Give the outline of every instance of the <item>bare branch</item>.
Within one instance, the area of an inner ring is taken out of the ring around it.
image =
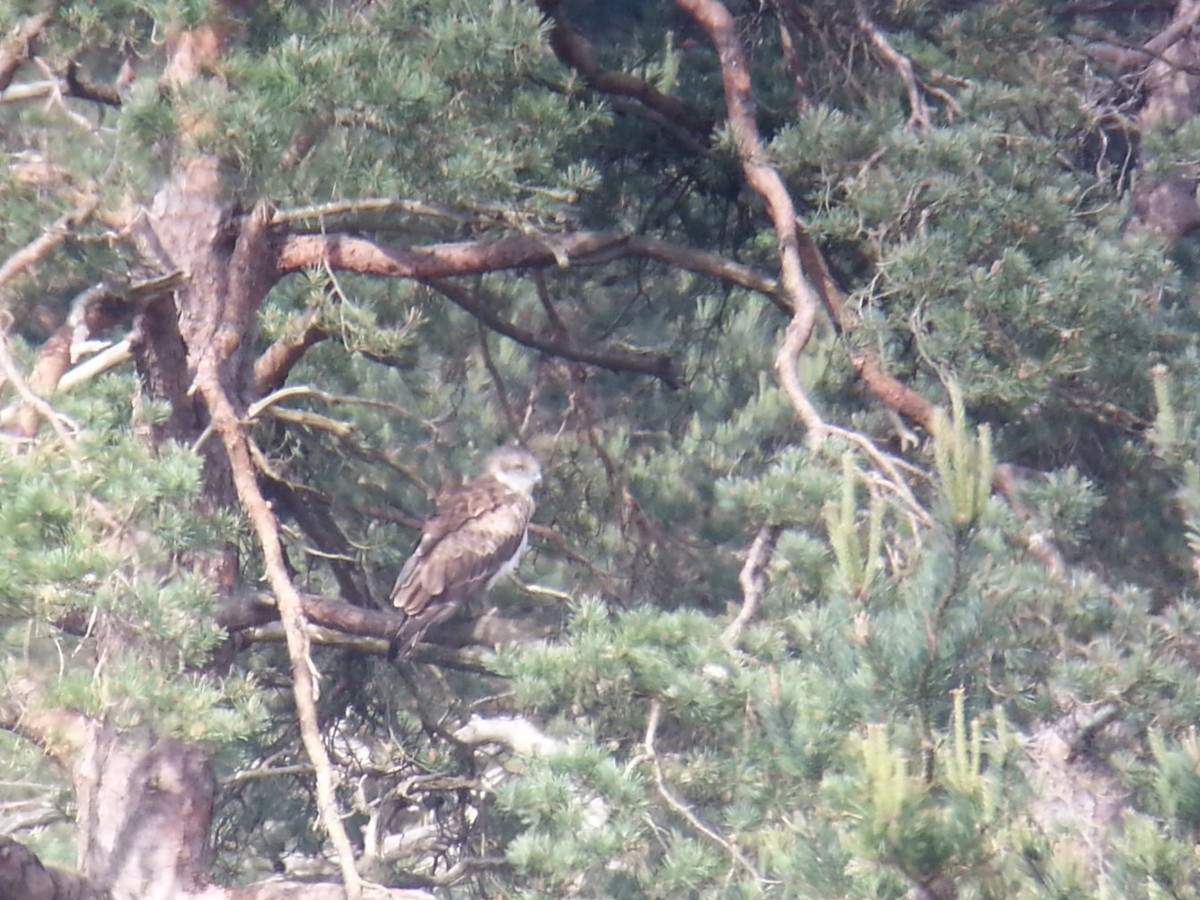
[[[43,233],[23,247],[13,253],[0,267],[0,285],[7,283],[40,260],[72,234],[75,227],[90,216],[95,209],[98,201],[94,198],[89,198],[73,210],[63,215],[46,229]]]
[[[932,425],[935,406],[921,395],[886,372],[881,366],[875,353],[866,349],[851,350],[851,363],[871,394],[887,408],[930,430]],[[849,308],[842,292],[834,280],[823,255],[801,222],[797,222],[797,237],[805,273],[814,285],[838,334],[848,334],[858,327],[857,317]]]
[[[824,423],[804,392],[796,373],[796,359],[811,337],[820,301],[815,289],[805,276],[801,263],[794,206],[781,177],[769,161],[757,129],[748,64],[739,42],[735,22],[726,7],[718,0],[677,0],[677,5],[689,13],[708,34],[718,53],[730,128],[748,185],[763,198],[777,237],[783,294],[792,312],[792,318],[776,358],[776,372],[797,416],[806,428],[809,446],[816,447],[822,443],[826,433]]]
[[[50,424],[64,446],[73,454],[77,448],[74,435],[79,429],[76,423],[56,411],[30,387],[9,352],[7,336],[0,332],[0,376],[13,385],[24,402],[14,410],[6,409],[4,413],[9,414],[0,419],[0,425],[11,424],[23,437],[32,437],[36,430],[36,418],[40,417]],[[11,417],[11,421],[3,421]]]
[[[132,359],[132,342],[128,337],[110,346],[66,372],[59,381],[55,389],[55,393],[65,393]]]
[[[734,844],[706,825],[681,801],[673,794],[667,784],[655,745],[657,731],[661,718],[661,702],[656,698],[651,701],[647,721],[642,757],[649,760],[653,769],[655,782],[658,793],[665,803],[699,833],[725,850],[735,862],[743,868],[758,882],[764,882],[763,876]]]
[[[743,592],[743,600],[739,612],[722,633],[724,641],[731,646],[737,643],[745,627],[757,612],[768,585],[766,571],[783,530],[779,525],[763,525],[759,529],[746,556],[746,560],[739,574],[739,583]]]
[[[572,340],[554,341],[544,340],[507,322],[469,292],[452,282],[442,279],[430,279],[421,281],[441,294],[491,329],[525,346],[559,357],[600,367],[616,372],[626,371],[656,377],[674,389],[681,386],[675,373],[671,357],[646,351],[636,352],[597,349],[590,350],[577,347]]]
[[[627,257],[652,259],[768,295],[782,309],[790,313],[792,308],[787,301],[776,296],[781,288],[777,279],[751,266],[737,263],[717,254],[649,238],[605,232],[580,231],[537,235],[513,235],[502,238],[411,247],[388,245],[344,234],[292,235],[281,237],[279,248],[279,274],[324,266],[370,275],[410,278],[419,280],[477,274],[513,269],[554,266],[564,268],[598,265]]]
[[[695,136],[703,138],[711,133],[714,123],[677,97],[663,93],[644,80],[628,73],[604,69],[596,60],[589,42],[567,22],[563,14],[561,0],[539,0],[538,6],[553,23],[550,33],[550,45],[561,62],[579,72],[590,87],[601,93],[632,98],[665,119]]]
[[[267,580],[276,599],[286,635],[298,719],[304,748],[316,771],[317,802],[323,824],[338,857],[346,894],[352,900],[362,898],[362,881],[355,867],[353,851],[338,809],[332,768],[321,736],[315,700],[317,687],[310,655],[310,644],[301,598],[290,577],[282,551],[279,524],[259,486],[248,437],[222,382],[221,368],[234,351],[270,282],[264,270],[271,261],[265,246],[270,213],[261,205],[243,224],[230,264],[230,297],[207,352],[201,357],[194,383],[209,409],[212,423],[223,441],[237,495],[254,529],[262,551]]]
[[[255,388],[258,394],[267,395],[281,388],[291,370],[300,360],[309,348],[327,338],[328,334],[319,309],[313,309],[304,313],[295,322],[289,322],[281,336],[258,357],[254,367]]]
[[[22,20],[8,38],[0,44],[0,92],[4,92],[10,85],[18,69],[31,55],[32,45],[52,19],[52,13],[44,12]]]
[[[876,50],[897,73],[907,92],[910,110],[907,126],[915,130],[928,131],[932,125],[930,113],[922,93],[928,93],[944,104],[947,110],[957,113],[961,111],[954,99],[946,92],[925,84],[916,76],[911,59],[895,49],[871,18],[863,0],[855,0],[855,10],[858,23]]]
[[[359,198],[359,199],[334,201],[286,210],[278,210],[273,213],[271,221],[272,226],[312,220],[319,220],[349,214],[396,212],[445,220],[457,224],[471,222],[473,217],[443,206],[426,202],[391,198]]]

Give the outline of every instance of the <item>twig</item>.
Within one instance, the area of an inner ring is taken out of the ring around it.
[[[39,236],[9,256],[0,267],[0,286],[6,283],[41,259],[70,236],[74,227],[91,215],[98,203],[97,198],[88,198],[73,210],[63,215],[52,224]]]
[[[889,455],[878,449],[870,438],[858,432],[836,426],[829,426],[829,434],[838,436],[859,446],[886,477],[887,482],[904,501],[916,519],[923,525],[929,526],[932,520],[929,514],[916,498],[899,470],[902,467],[925,477],[929,476],[905,461]]]
[[[647,351],[628,351],[579,348],[570,341],[561,342],[545,340],[513,325],[495,313],[492,308],[455,283],[440,279],[421,279],[423,283],[437,291],[491,329],[525,346],[559,357],[618,372],[632,372],[658,378],[670,387],[680,387],[671,356]]]
[[[855,0],[855,10],[859,27],[865,32],[873,47],[898,74],[907,92],[910,110],[908,127],[921,131],[928,131],[932,125],[930,113],[922,92],[928,93],[943,103],[947,110],[957,114],[961,111],[955,100],[947,92],[921,82],[916,75],[910,58],[896,50],[871,18],[863,0]]]
[[[753,865],[735,845],[699,820],[693,812],[669,790],[655,746],[656,734],[661,718],[661,702],[657,699],[653,699],[650,704],[645,735],[643,743],[643,757],[651,763],[658,792],[664,802],[698,832],[722,848],[758,882],[764,882],[763,877]]]
[[[363,199],[336,201],[285,210],[273,211],[270,224],[274,226],[308,220],[318,220],[333,216],[367,212],[397,212],[443,219],[460,224],[471,222],[471,217],[450,208],[422,201],[404,200],[392,198],[361,198]]]
[[[79,426],[69,418],[53,409],[48,403],[31,389],[9,352],[7,336],[0,331],[0,372],[7,381],[11,383],[21,397],[26,407],[32,409],[43,419],[49,423],[63,444],[74,457],[77,450],[77,446],[72,432],[79,432]]]
[[[723,639],[730,647],[737,643],[745,627],[757,612],[768,585],[766,571],[783,530],[780,525],[764,525],[759,528],[748,552],[738,580],[743,592],[743,599],[740,611],[723,632]]]
[[[55,393],[64,393],[101,375],[111,369],[126,362],[132,358],[132,341],[128,337],[106,348],[91,358],[77,365],[64,374],[55,388]]]
[[[503,379],[490,351],[488,344],[488,331],[483,322],[477,320],[481,355],[485,366],[492,380],[498,402],[511,433],[514,437],[520,435],[520,421],[516,415],[509,401],[507,390]]]
[[[523,592],[532,596],[545,597],[567,603],[574,602],[574,596],[568,593],[541,585],[527,583],[514,577],[512,579],[515,583]]]

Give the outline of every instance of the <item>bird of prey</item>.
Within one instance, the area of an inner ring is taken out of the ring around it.
[[[482,594],[515,569],[527,545],[527,528],[534,509],[533,491],[542,478],[540,463],[532,453],[515,445],[495,449],[486,459],[480,476],[443,493],[414,550],[398,576],[391,594],[392,604],[408,615],[392,641],[391,656],[407,654],[428,629],[452,616],[465,601]]]

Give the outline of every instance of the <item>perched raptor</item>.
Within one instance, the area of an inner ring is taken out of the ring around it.
[[[511,445],[494,450],[487,458],[480,476],[443,493],[413,552],[399,574],[391,594],[393,604],[408,615],[392,642],[392,655],[406,655],[428,629],[452,616],[464,601],[482,594],[515,569],[527,543],[527,528],[534,509],[533,490],[541,480],[541,467],[536,457],[527,450]]]

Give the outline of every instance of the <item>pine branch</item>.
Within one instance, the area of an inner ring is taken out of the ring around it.
[[[324,266],[362,274],[423,280],[535,267],[573,268],[598,265],[629,257],[651,259],[768,295],[782,310],[790,312],[792,307],[780,296],[778,280],[756,268],[732,261],[718,254],[660,240],[609,232],[574,231],[551,234],[521,235],[413,247],[390,245],[345,234],[289,234],[279,238],[279,275]]]
[[[783,295],[793,313],[776,357],[775,366],[777,376],[797,416],[806,429],[810,447],[819,447],[826,435],[825,425],[800,383],[797,371],[797,360],[812,335],[820,298],[803,271],[797,234],[797,218],[791,198],[778,172],[769,162],[754,119],[754,104],[749,74],[750,68],[739,42],[735,23],[727,8],[718,0],[677,0],[677,5],[689,13],[708,34],[718,54],[724,87],[729,125],[747,184],[764,200],[777,237]]]
[[[30,58],[33,44],[52,20],[52,12],[43,12],[20,21],[7,39],[0,43],[0,95],[7,90],[21,65]]]
[[[643,745],[642,758],[647,759],[651,764],[658,793],[667,805],[690,825],[697,832],[724,849],[736,863],[742,867],[758,883],[766,882],[763,876],[736,846],[717,832],[703,823],[690,808],[676,797],[667,785],[655,744],[661,717],[661,703],[657,698],[650,703]]]
[[[599,349],[591,350],[578,347],[575,341],[569,338],[557,341],[544,340],[507,322],[468,291],[445,279],[423,279],[422,283],[437,291],[491,329],[523,345],[551,355],[595,366],[616,372],[630,372],[658,378],[670,387],[678,389],[681,385],[675,373],[671,357],[646,351],[632,352]]]
[[[271,259],[265,248],[270,214],[262,205],[243,224],[231,261],[229,298],[209,348],[200,359],[194,383],[205,402],[226,451],[237,495],[258,537],[268,581],[278,603],[293,675],[293,689],[303,744],[316,772],[317,800],[322,822],[338,857],[347,898],[358,900],[362,897],[362,881],[356,869],[353,851],[338,809],[332,767],[321,737],[316,704],[317,681],[310,654],[310,642],[300,596],[292,581],[283,556],[279,525],[258,484],[248,437],[221,380],[221,367],[236,349],[269,283],[264,268]]]
[[[743,592],[743,601],[738,614],[725,629],[722,638],[730,647],[737,643],[745,627],[758,611],[768,586],[766,571],[783,528],[777,525],[762,525],[759,529],[746,555],[746,560],[739,574],[738,580]]]
[[[696,138],[707,139],[714,127],[714,123],[677,97],[661,92],[645,80],[624,72],[607,70],[597,62],[591,45],[582,34],[568,23],[564,15],[561,0],[538,0],[538,6],[551,22],[550,45],[556,55],[563,64],[578,71],[588,85],[597,92],[634,99],[648,109]]]

